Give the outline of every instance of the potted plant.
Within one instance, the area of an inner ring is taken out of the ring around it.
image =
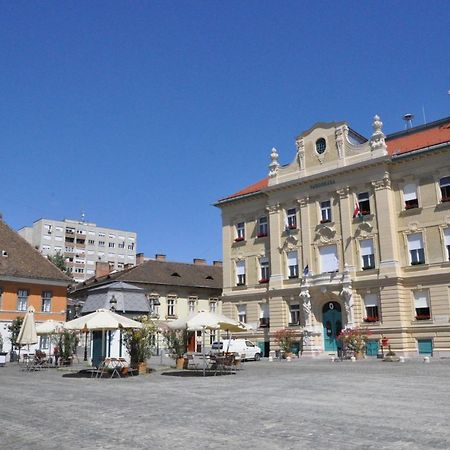
[[[287,358],[285,357],[291,356],[291,351],[292,347],[295,342],[295,331],[288,329],[280,329],[275,332],[274,338],[282,353],[282,357]]]
[[[131,330],[126,330],[123,337],[125,346],[130,356],[130,364],[132,368],[138,369],[139,374],[145,374],[147,371],[147,364],[146,360],[151,356],[153,348],[152,340],[154,335],[156,334],[156,327],[152,320],[147,316],[142,316],[133,319],[143,323],[143,328]]]
[[[3,339],[1,333],[0,335],[0,367],[3,366],[5,366],[6,362],[6,358],[7,352],[3,352]]]
[[[187,350],[188,337],[188,333],[186,329],[182,329],[180,330],[166,330],[163,334],[167,347],[171,353],[172,357],[176,360],[176,365],[177,369],[182,369],[185,365],[184,353],[185,354]]]
[[[337,339],[342,342],[343,347],[346,349],[354,352],[356,359],[363,359],[364,355],[365,348],[367,343],[369,334],[368,330],[366,330],[359,328],[349,328],[342,330]]]
[[[11,362],[17,360],[18,362],[18,356],[14,349],[19,349],[19,358],[20,356],[20,347],[17,343],[18,336],[23,322],[23,317],[17,317],[16,319],[12,320],[11,324],[7,327],[10,334],[9,338],[11,343],[10,360]]]

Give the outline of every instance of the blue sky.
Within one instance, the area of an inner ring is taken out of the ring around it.
[[[212,203],[266,176],[272,146],[278,148],[281,163],[289,163],[295,155],[295,136],[319,121],[346,120],[353,129],[368,137],[373,114],[380,113],[386,134],[403,128],[401,116],[408,112],[416,114],[415,124],[423,124],[423,108],[428,122],[450,115],[450,41],[448,29],[450,7],[443,1],[337,2],[265,1],[83,1],[45,2],[13,1],[0,3],[0,163],[2,178],[0,209],[6,222],[16,230],[40,218],[79,218],[82,210],[89,221],[105,226],[138,232],[138,250],[149,256],[164,252],[170,260],[189,261],[196,257],[210,261],[222,258],[220,211]]]

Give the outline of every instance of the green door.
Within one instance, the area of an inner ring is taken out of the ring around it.
[[[337,339],[342,329],[342,316],[340,304],[336,302],[329,302],[324,305],[322,312],[323,314],[323,322],[324,344],[324,350],[330,352],[335,352],[341,347],[340,343]]]
[[[379,348],[379,342],[376,340],[369,340],[366,345],[366,354],[369,356],[377,356]]]
[[[104,346],[103,331],[93,331],[92,336],[92,366],[98,367],[104,358]]]
[[[433,342],[432,339],[419,339],[417,340],[418,344],[418,353],[421,355],[432,355]]]

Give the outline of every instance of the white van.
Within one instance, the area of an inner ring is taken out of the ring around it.
[[[231,340],[223,339],[225,340],[213,342],[212,347],[212,353],[221,352],[238,353],[244,360],[253,359],[258,362],[261,357],[262,353],[260,348],[254,343],[246,339],[229,339]]]

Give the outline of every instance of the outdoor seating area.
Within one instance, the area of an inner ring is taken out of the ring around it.
[[[235,374],[237,370],[242,368],[240,355],[232,354],[212,354],[192,353],[186,355],[187,363],[187,369],[189,370],[213,373],[214,375]]]
[[[22,356],[22,362],[23,366],[21,370],[30,372],[35,371],[44,370],[50,367],[52,362],[51,358],[47,357],[46,353],[38,350],[37,349],[35,353],[24,353]]]
[[[131,368],[125,358],[105,358],[101,363],[98,368],[90,369],[91,378],[119,378],[138,375],[138,370],[134,368]]]

